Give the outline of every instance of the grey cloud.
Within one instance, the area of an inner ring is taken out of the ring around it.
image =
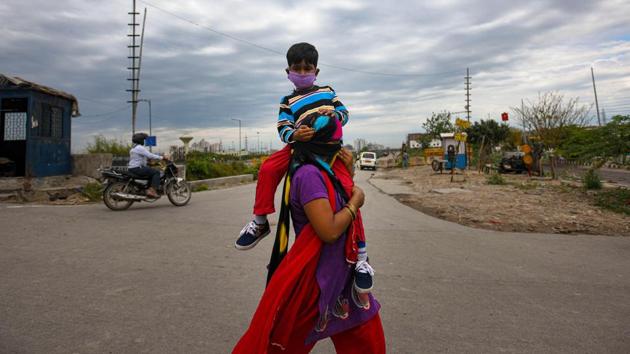
[[[220,30],[283,53],[295,41],[312,41],[320,51],[321,73],[317,82],[332,85],[353,113],[346,136],[379,139],[382,143],[398,145],[402,132],[418,130],[422,120],[434,110],[462,110],[465,67],[470,67],[473,75],[473,114],[478,119],[515,104],[523,97],[534,97],[539,90],[553,89],[589,98],[589,82],[583,73],[585,62],[616,55],[620,64],[601,64],[601,90],[616,102],[622,99],[618,92],[627,82],[630,49],[624,39],[615,44],[608,41],[630,31],[621,14],[630,12],[630,5],[612,1],[582,2],[568,1],[450,1],[445,5],[441,2],[398,1],[395,6],[387,2],[261,1],[239,4],[233,2],[191,3],[150,0],[154,4],[200,24]],[[284,56],[268,52],[216,34],[149,7],[142,73],[142,96],[153,100],[154,126],[164,133],[211,129],[228,135],[234,124],[229,118],[240,117],[250,130],[262,129],[267,137],[273,137],[277,103],[291,88],[283,71],[286,65]],[[104,116],[97,116],[127,106],[127,29],[129,1],[98,2],[66,1],[62,7],[52,1],[32,0],[22,1],[10,0],[0,5],[11,10],[0,12],[0,60],[2,73],[20,76],[68,91],[78,96],[84,116],[74,121],[75,148],[83,145],[91,135],[101,132],[124,137],[130,126],[129,110]],[[325,64],[360,70],[401,75],[371,75],[330,67]],[[140,105],[141,125],[146,126],[146,106]],[[209,47],[230,49],[203,53],[201,49]],[[449,73],[431,76],[417,76],[413,73]],[[258,24],[253,13],[266,17]],[[174,136],[164,136],[161,141],[173,141]]]

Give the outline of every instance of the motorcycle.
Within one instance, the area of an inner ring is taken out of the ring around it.
[[[110,209],[116,211],[120,211],[128,209],[135,202],[153,202],[157,200],[146,195],[146,191],[150,187],[148,178],[138,176],[128,171],[120,172],[110,168],[100,170],[105,182],[105,187],[103,193],[103,200],[105,205]],[[157,190],[159,196],[166,195],[171,203],[176,206],[184,206],[190,201],[192,193],[190,186],[183,178],[177,177],[178,169],[172,161],[168,161],[163,172],[160,172],[160,184]]]

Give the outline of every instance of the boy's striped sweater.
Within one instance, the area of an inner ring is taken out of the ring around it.
[[[297,124],[304,118],[310,114],[316,112],[322,108],[335,110],[342,124],[345,125],[348,120],[348,111],[341,101],[337,97],[335,92],[330,86],[313,86],[312,88],[302,91],[295,91],[291,94],[282,98],[280,105],[277,127],[280,138],[283,142],[288,143],[292,142],[291,136],[294,131]]]

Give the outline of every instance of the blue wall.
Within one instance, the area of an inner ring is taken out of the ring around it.
[[[72,102],[67,99],[30,90],[18,89],[4,89],[0,91],[0,99],[12,97],[26,97],[28,100],[26,140],[26,157],[25,176],[40,177],[58,175],[71,174],[72,170],[72,161],[70,145],[71,139],[71,116]],[[62,109],[62,138],[44,137],[40,136],[42,111],[42,104],[48,104]],[[34,120],[37,124],[33,124]]]

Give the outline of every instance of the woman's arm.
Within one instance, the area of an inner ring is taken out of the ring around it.
[[[304,204],[304,210],[308,219],[318,236],[323,242],[330,243],[334,243],[343,233],[348,227],[352,221],[352,213],[344,207],[336,213],[332,211],[328,200],[323,198],[319,198]],[[359,188],[355,186],[353,189],[353,193],[349,203],[353,205],[356,209],[360,208],[364,202],[364,192]]]

